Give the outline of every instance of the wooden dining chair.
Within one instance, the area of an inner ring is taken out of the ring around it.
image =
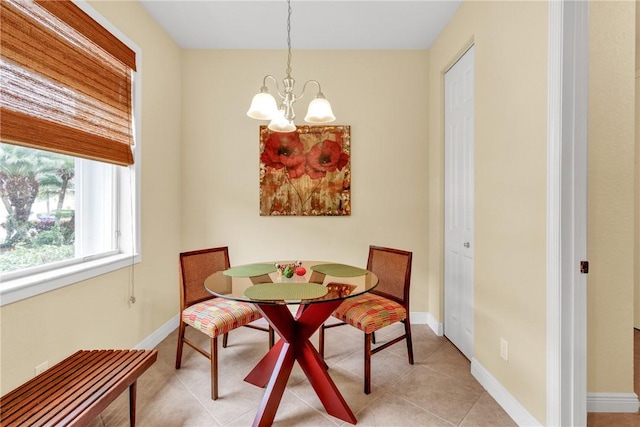
[[[371,356],[402,340],[406,340],[409,364],[414,364],[409,313],[409,298],[412,256],[412,252],[397,249],[374,246],[370,246],[367,266],[367,270],[371,271],[379,277],[379,284],[371,291],[345,300],[332,315],[343,322],[323,325],[319,331],[319,354],[324,358],[324,339],[325,329],[348,324],[364,331],[364,392],[369,395],[371,391]],[[401,321],[404,325],[404,334],[372,349],[372,343],[375,344],[375,332],[387,326]]]
[[[205,289],[204,282],[207,277],[216,272],[230,268],[228,247],[219,247],[179,253],[180,286],[180,305],[181,319],[179,329],[175,368],[179,370],[181,366],[183,345],[185,343],[209,359],[211,366],[211,398],[215,401],[218,397],[218,347],[217,342],[218,336],[223,335],[222,347],[227,347],[228,332],[239,327],[244,326],[269,332],[269,349],[273,346],[274,335],[271,327],[250,324],[261,318],[261,314],[253,304],[221,298],[216,298]],[[208,352],[184,336],[187,325],[205,334],[210,338],[210,348]]]

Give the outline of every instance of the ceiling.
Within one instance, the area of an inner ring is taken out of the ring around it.
[[[291,49],[427,49],[452,17],[463,0],[414,0],[408,1],[354,0],[350,1],[332,0],[291,0]],[[153,19],[159,23],[182,49],[287,49],[287,2],[283,0],[259,0],[255,1],[237,0],[151,0],[141,0],[142,5]]]

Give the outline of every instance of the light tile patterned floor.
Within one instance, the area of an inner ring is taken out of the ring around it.
[[[446,338],[438,337],[425,325],[413,325],[415,365],[408,365],[404,342],[396,344],[374,356],[372,360],[372,394],[363,394],[363,341],[361,332],[348,326],[327,330],[326,361],[330,368],[330,374],[356,416],[358,426],[444,426],[486,426],[505,427],[517,425],[470,374],[470,363]],[[141,427],[184,426],[251,426],[264,390],[242,381],[244,377],[267,350],[266,333],[247,328],[231,332],[228,347],[220,350],[220,398],[215,401],[210,400],[209,361],[185,345],[181,370],[174,370],[177,330],[169,335],[158,347],[158,361],[138,380],[138,402],[137,425]],[[296,363],[274,422],[274,426],[351,426],[327,414]],[[89,426],[128,426],[128,393],[124,393]],[[589,414],[589,426],[640,426],[640,414]],[[395,325],[376,335],[379,343],[400,331]],[[207,345],[206,337],[191,330],[193,339]]]
[[[372,357],[372,394],[363,394],[363,335],[349,325],[328,330],[325,356],[332,377],[356,416],[358,426],[505,426],[516,425],[470,374],[470,363],[446,338],[436,336],[426,325],[413,325],[414,365],[408,365],[405,342],[398,343]],[[138,398],[137,425],[142,427],[181,426],[248,426],[252,423],[264,390],[242,381],[244,377],[267,350],[267,336],[264,332],[242,327],[230,334],[228,347],[220,351],[219,400],[210,400],[209,361],[185,345],[181,370],[174,370],[177,331],[172,332],[158,347],[158,361],[138,380]],[[347,426],[351,425],[327,414],[297,363],[289,380],[273,426]],[[91,427],[128,425],[128,393],[124,393],[92,423]],[[376,335],[379,344],[401,331],[401,325],[392,325]],[[208,340],[201,334],[191,331],[194,339],[206,346]],[[311,342],[318,343],[315,336]]]

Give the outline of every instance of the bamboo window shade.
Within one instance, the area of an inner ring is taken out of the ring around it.
[[[132,73],[136,68],[136,53],[70,1],[2,0],[0,14],[1,21],[0,36],[0,138],[2,142],[61,153],[121,165],[133,165]]]

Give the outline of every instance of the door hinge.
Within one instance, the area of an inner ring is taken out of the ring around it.
[[[588,274],[589,272],[589,262],[587,261],[580,261],[580,272],[584,274]]]

